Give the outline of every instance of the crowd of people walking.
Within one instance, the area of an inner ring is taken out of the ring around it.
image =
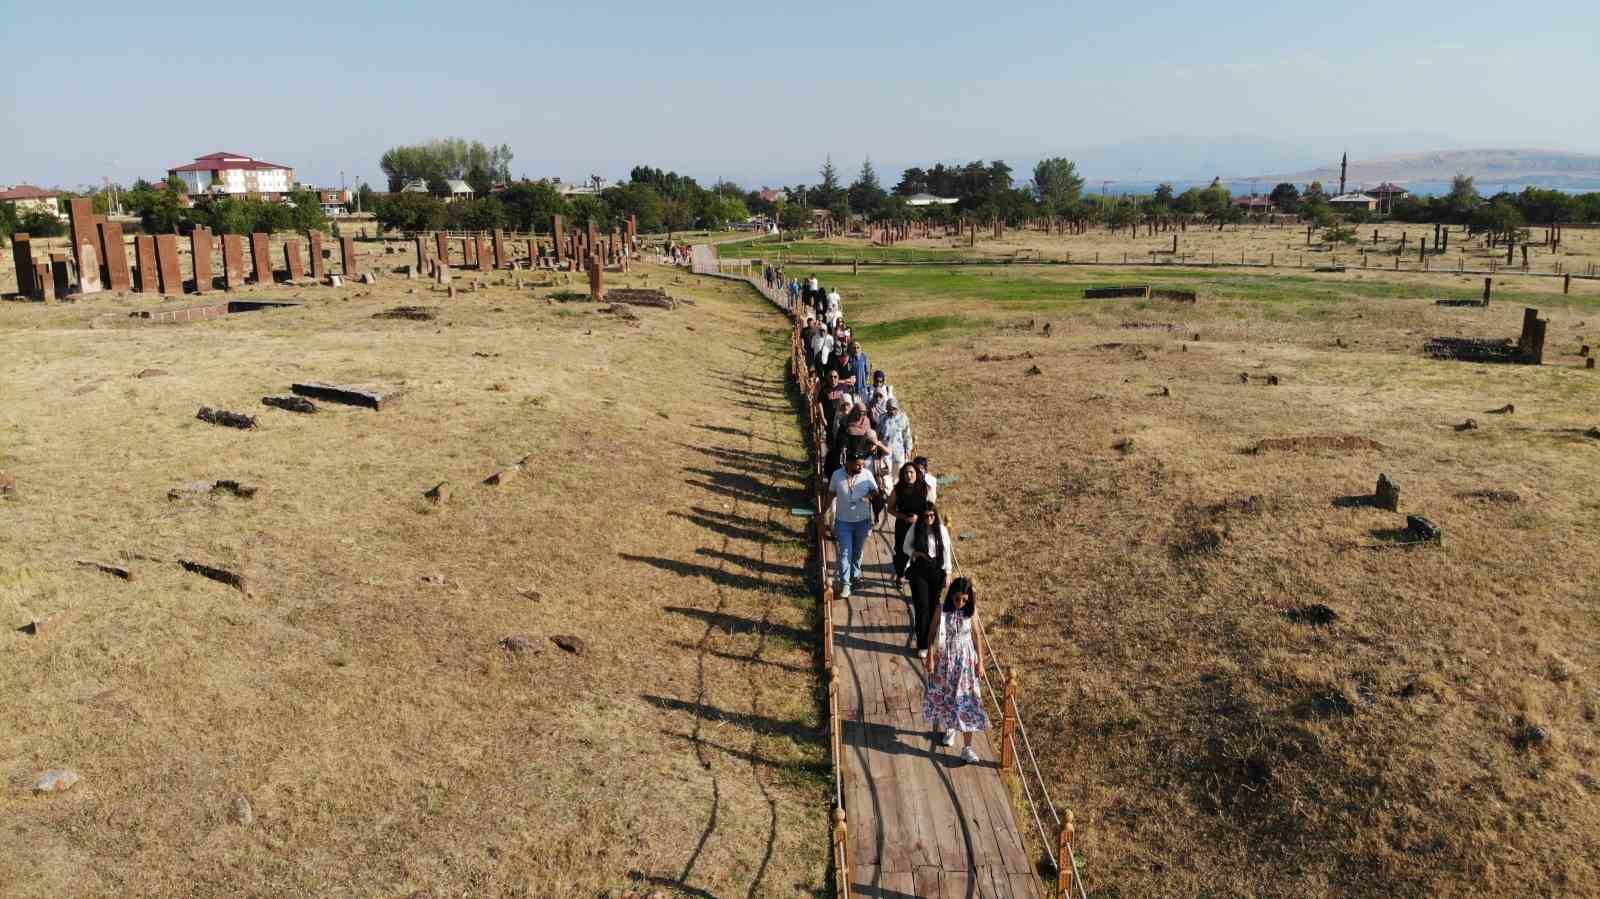
[[[768,290],[786,298],[798,324],[802,346],[817,377],[818,403],[825,423],[824,470],[829,479],[833,535],[837,546],[836,596],[847,599],[862,582],[862,559],[875,531],[887,539],[892,530],[892,572],[894,593],[909,598],[916,655],[927,663],[928,683],[923,712],[942,746],[952,746],[958,733],[963,737],[962,759],[977,762],[971,735],[989,727],[979,685],[987,647],[975,618],[977,591],[970,577],[953,577],[956,551],[938,506],[938,480],[929,471],[929,458],[918,454],[911,420],[882,369],[874,369],[845,319],[841,294],[835,289],[825,289],[816,277],[787,279],[782,269],[767,265],[763,274]]]

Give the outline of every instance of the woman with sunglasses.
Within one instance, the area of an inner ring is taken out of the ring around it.
[[[914,626],[919,658],[927,658],[933,631],[934,613],[953,565],[953,549],[949,534],[934,503],[928,501],[907,531],[901,545],[901,552],[910,559],[907,576],[911,589]]]

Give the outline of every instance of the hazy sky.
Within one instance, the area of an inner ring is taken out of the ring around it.
[[[512,145],[516,176],[624,176],[636,161],[752,186],[810,180],[825,153],[850,175],[869,154],[891,185],[906,164],[998,157],[1013,161],[1080,153],[1089,177],[1181,178],[1216,167],[1305,166],[1348,147],[1354,155],[1471,146],[1543,147],[1600,153],[1600,1],[1548,0],[1533,8],[1487,2],[1129,3],[750,2],[500,4],[373,2],[163,4],[82,2],[65,8],[35,0],[0,0],[0,33],[8,34],[6,139],[0,141],[0,181],[61,185],[152,177],[204,153],[223,149],[293,166],[306,182],[381,181],[377,158],[387,146],[447,135]]]

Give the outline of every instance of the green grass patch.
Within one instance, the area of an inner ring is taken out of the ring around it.
[[[935,333],[958,330],[974,330],[983,324],[984,320],[952,315],[935,315],[906,318],[863,325],[853,328],[852,333],[855,339],[868,347],[909,337],[930,335]]]

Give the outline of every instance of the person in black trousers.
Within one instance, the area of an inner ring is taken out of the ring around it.
[[[893,545],[894,551],[893,563],[896,589],[899,590],[907,574],[910,557],[903,549],[908,532],[925,510],[928,503],[926,486],[915,466],[908,462],[900,467],[897,480],[888,497],[887,508],[895,520]]]
[[[914,525],[908,529],[902,549],[911,559],[908,574],[911,587],[914,623],[919,658],[926,659],[931,638],[933,622],[954,562],[951,541],[935,504],[929,503]]]

